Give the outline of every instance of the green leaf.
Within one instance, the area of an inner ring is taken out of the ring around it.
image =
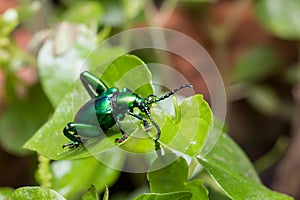
[[[51,167],[53,175],[52,182],[52,188],[54,189],[69,199],[72,199],[81,194],[88,188],[91,184],[97,188],[97,191],[104,191],[105,187],[113,184],[119,176],[119,171],[109,168],[112,166],[117,169],[122,168],[124,161],[125,157],[121,154],[114,154],[114,156],[108,155],[107,156],[105,165],[98,160],[93,157],[86,158],[82,159],[70,160],[66,160],[56,161],[52,162]]]
[[[76,2],[71,4],[71,5],[64,14],[63,17],[64,20],[77,23],[89,23],[94,21],[99,22],[101,21],[103,16],[104,10],[101,3],[96,1],[78,1]]]
[[[99,195],[98,197],[97,191],[94,185],[91,185],[91,186],[85,194],[83,195],[82,200],[99,200]]]
[[[42,199],[61,200],[65,200],[60,194],[53,190],[40,187],[22,187],[17,189],[7,198],[10,200],[20,200],[37,199]]]
[[[197,179],[192,181],[188,181],[188,167],[187,163],[184,158],[180,157],[169,165],[165,167],[155,171],[150,171],[147,175],[150,186],[151,192],[158,193],[164,193],[180,191],[190,191],[193,195],[191,199],[208,199],[208,193],[206,189],[203,185],[203,180]],[[166,156],[163,156],[154,161],[153,165],[151,167],[155,169],[161,166],[165,165],[166,159]],[[174,157],[174,154],[171,154],[167,157]]]
[[[123,5],[125,14],[127,20],[131,20],[139,14],[145,7],[148,2],[147,1],[133,0],[122,0]]]
[[[78,72],[84,65],[88,54],[95,48],[96,36],[91,34],[89,30],[83,27],[80,28],[66,23],[62,23],[58,28],[54,35],[56,36],[48,39],[44,44],[40,50],[38,56],[38,61],[39,73],[43,88],[46,94],[55,108],[66,94],[72,91],[73,82],[78,78]]]
[[[19,155],[24,155],[30,153],[29,151],[22,149],[24,144],[46,121],[50,114],[52,110],[51,106],[48,100],[43,93],[40,85],[36,85],[28,90],[28,94],[23,99],[19,99],[15,96],[8,101],[6,108],[0,117],[0,140],[3,147],[9,152]]]
[[[103,196],[103,200],[109,200],[109,191],[107,187],[106,188]]]
[[[136,93],[137,93],[143,97],[147,97],[148,95],[153,94],[153,87],[151,84],[152,80],[152,76],[148,68],[144,62],[136,56],[132,55],[125,55],[118,58],[111,63],[105,68],[99,69],[96,71],[92,70],[93,74],[102,74],[100,79],[110,87],[116,87],[120,89],[125,87],[130,89]]]
[[[18,12],[15,10],[17,9],[9,8],[11,9],[7,9],[1,16],[0,14],[0,42],[2,38],[2,37],[6,37],[9,36],[12,31],[16,28],[19,23],[19,19]]]
[[[262,24],[276,35],[284,39],[300,39],[300,23],[299,21],[300,15],[299,11],[300,7],[300,2],[297,0],[287,0],[289,1],[275,0],[270,1],[268,0],[261,0],[259,1],[255,1],[255,8],[257,16],[259,20]]]
[[[152,116],[161,129],[161,136],[158,142],[168,149],[178,151],[193,157],[199,154],[209,133],[212,125],[212,113],[207,103],[200,94],[184,99],[180,105],[175,105],[177,113],[173,116],[169,116],[163,111],[153,106],[151,110]],[[130,137],[121,147],[126,150],[131,152],[146,153],[153,151],[155,145],[153,141],[157,134],[155,127],[149,130],[148,134],[152,135],[152,139],[148,137],[142,127],[140,127],[131,134],[137,137]]]
[[[178,1],[185,2],[189,2],[202,3],[212,2],[213,3],[217,1],[218,0],[180,0]]]
[[[16,8],[18,12],[20,21],[23,23],[25,22],[25,24],[28,20],[32,20],[32,19],[37,16],[37,12],[41,10],[41,2],[37,1],[33,1],[29,3],[23,3],[19,5]]]
[[[161,137],[159,141],[167,147],[172,149],[186,154],[193,157],[193,156],[198,155],[205,142],[210,130],[212,126],[212,113],[208,104],[204,99],[202,95],[197,95],[184,99],[180,105],[174,110],[179,110],[179,113],[175,113],[175,116],[172,118],[166,115],[163,111],[155,110],[152,112],[155,120],[156,120],[162,129],[162,133]]]
[[[115,27],[118,26],[122,26],[126,20],[126,17],[124,9],[123,9],[121,0],[113,0],[115,1],[107,0],[102,0],[101,2],[104,8],[103,23],[103,24],[108,25]]]
[[[253,86],[249,88],[249,95],[247,98],[248,102],[258,111],[259,111],[264,114],[268,115],[272,115],[281,114],[282,112],[283,104],[280,98],[276,92],[270,86],[262,85],[256,85],[258,86]]]
[[[5,187],[0,187],[0,200],[3,200],[8,196],[13,193],[14,189],[13,188]]]
[[[241,57],[237,62],[233,72],[232,79],[233,82],[251,83],[255,82],[260,81],[276,72],[277,66],[279,62],[278,57],[269,49],[265,47],[257,47],[253,49],[252,49]]]
[[[198,158],[198,160],[206,160],[206,161],[222,168],[240,175],[241,176],[245,176],[255,182],[260,183],[260,180],[254,168],[249,160],[246,155],[234,141],[229,137],[225,134],[221,134],[221,135],[218,140],[218,141],[212,150],[203,158]]]
[[[113,129],[107,133],[108,137],[105,137],[99,141],[98,140],[96,145],[92,143],[88,153],[83,147],[72,150],[66,149],[62,149],[62,145],[70,141],[63,135],[62,131],[64,127],[68,122],[73,121],[74,114],[73,109],[78,110],[80,106],[90,98],[78,79],[73,92],[66,95],[58,106],[53,116],[24,146],[25,148],[36,151],[45,156],[55,160],[60,159],[70,159],[81,158],[90,156],[90,152],[97,154],[108,150],[115,146],[114,138],[120,137],[119,129],[116,133]],[[120,88],[127,87],[139,92],[143,97],[153,93],[153,88],[151,84],[151,75],[145,64],[137,57],[129,55],[125,55],[117,59],[105,68],[99,69],[95,74],[109,86],[115,86]],[[49,137],[53,142],[49,143]]]
[[[261,184],[259,179],[250,162],[245,155],[240,149],[229,137],[224,134],[222,134],[217,144],[206,157],[202,158],[197,158],[203,167],[214,179],[227,195],[233,199],[270,199],[274,200],[278,199],[293,199],[287,196],[270,190],[265,187]]]
[[[169,199],[176,200],[190,200],[192,198],[192,194],[189,192],[172,192],[170,193],[159,194],[155,193],[143,194],[134,199],[137,200],[171,200]]]

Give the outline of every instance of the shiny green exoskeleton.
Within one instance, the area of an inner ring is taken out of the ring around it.
[[[134,113],[134,108],[138,108],[141,112],[145,114],[157,130],[157,135],[155,140],[159,139],[161,131],[159,126],[153,119],[150,113],[150,105],[165,99],[182,89],[188,87],[192,88],[192,85],[188,84],[183,85],[171,91],[167,94],[161,97],[157,97],[153,94],[148,96],[147,98],[143,98],[139,95],[124,87],[121,92],[116,87],[109,88],[100,80],[89,72],[85,71],[80,74],[81,81],[91,98],[89,101],[80,108],[75,117],[74,122],[69,122],[63,130],[64,135],[72,141],[63,145],[63,147],[76,148],[90,138],[98,137],[107,132],[109,128],[117,124],[122,134],[122,138],[116,138],[115,142],[121,142],[127,139],[127,136],[124,132],[120,122],[124,119],[126,114],[134,117],[142,121],[146,131],[148,131],[151,127],[148,121],[144,117]]]

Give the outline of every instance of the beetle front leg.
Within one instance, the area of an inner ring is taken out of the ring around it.
[[[136,114],[134,114],[134,113],[129,111],[128,113],[127,111],[128,114],[142,121],[146,132],[151,128],[151,126],[149,122],[144,118]]]
[[[158,140],[160,137],[161,131],[159,126],[153,119],[150,113],[150,110],[147,110],[146,108],[145,112],[151,122],[157,130],[157,137],[156,135],[155,141],[159,141]]]
[[[125,141],[128,137],[128,136],[124,131],[122,126],[120,122],[120,119],[118,118],[117,117],[116,122],[118,126],[120,131],[121,131],[122,137],[123,138],[116,138],[115,141],[117,143],[121,143]]]

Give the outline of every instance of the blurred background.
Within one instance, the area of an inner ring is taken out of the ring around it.
[[[35,185],[35,171],[37,167],[37,157],[34,153],[23,149],[22,145],[47,121],[53,111],[53,107],[43,90],[39,80],[37,55],[44,41],[52,34],[48,29],[54,29],[59,23],[66,21],[76,24],[83,23],[96,33],[102,29],[100,37],[105,37],[134,27],[155,26],[173,29],[186,34],[200,43],[208,52],[215,62],[223,78],[226,89],[228,105],[227,109],[226,126],[227,132],[243,149],[253,163],[265,185],[272,189],[292,195],[295,199],[300,199],[300,62],[300,1],[296,0],[151,0],[107,0],[91,1],[69,0],[43,0],[39,1],[19,0],[0,0],[0,164],[0,186],[18,187],[26,185]],[[185,60],[174,55],[168,55],[169,64],[185,75],[192,84],[197,85],[196,90],[204,95],[209,102],[209,94],[201,77],[196,76],[191,67]],[[131,190],[143,182],[143,175],[122,173],[120,178],[113,188],[116,192],[120,188]],[[144,61],[153,61],[160,59],[151,54],[140,54]],[[188,51],[189,47],[174,40],[174,44]]]

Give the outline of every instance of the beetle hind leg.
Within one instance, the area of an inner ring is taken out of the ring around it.
[[[75,126],[73,122],[69,122],[71,123],[68,123],[66,127],[63,130],[64,135],[72,141],[68,143],[67,143],[62,146],[63,148],[67,147],[72,148],[76,148],[80,145],[83,144],[83,143],[78,134]],[[73,135],[72,133],[73,131]]]

